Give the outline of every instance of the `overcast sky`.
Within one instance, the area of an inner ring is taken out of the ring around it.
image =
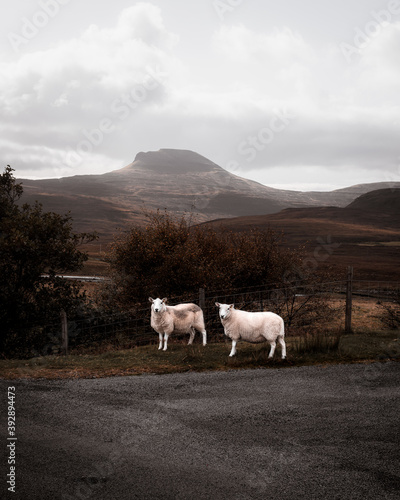
[[[129,164],[138,152],[168,148],[189,149],[203,155],[230,171],[273,187],[304,190],[328,190],[366,182],[400,180],[400,0],[281,0],[185,0],[135,2],[124,0],[21,0],[14,2],[0,0],[1,9],[0,80],[0,146],[3,168],[10,163],[19,178],[43,178],[107,172]]]

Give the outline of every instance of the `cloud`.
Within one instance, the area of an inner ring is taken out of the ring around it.
[[[360,58],[358,62],[359,76],[356,88],[358,92],[354,97],[355,101],[359,101],[361,96],[364,96],[364,103],[371,107],[383,109],[389,114],[392,110],[393,115],[398,115],[399,108],[398,91],[400,84],[400,54],[398,49],[400,44],[400,22],[382,28],[382,32],[369,42],[360,52]]]
[[[228,26],[224,25],[214,34],[214,44],[222,53],[233,61],[238,62],[249,62],[259,64],[273,65],[281,70],[283,66],[315,61],[315,56],[313,50],[305,41],[301,35],[286,27],[280,29],[276,28],[269,33],[258,33],[251,30],[242,25]]]
[[[257,33],[243,26],[222,26],[214,36],[214,45],[224,62],[223,69],[229,76],[231,82],[240,81],[249,88],[256,90],[261,103],[276,102],[287,103],[297,101],[305,95],[313,80],[313,72],[318,61],[318,56],[314,49],[297,33],[286,27],[280,29],[276,28],[269,33]]]
[[[148,3],[139,3],[122,11],[114,27],[102,29],[94,25],[89,26],[80,37],[66,41],[46,50],[23,54],[14,62],[2,61],[0,68],[0,113],[2,117],[0,127],[3,137],[15,145],[15,159],[22,145],[17,142],[18,136],[29,146],[43,149],[44,155],[33,155],[31,164],[41,168],[42,159],[47,158],[50,144],[66,152],[87,140],[87,134],[99,128],[104,119],[108,119],[111,128],[116,126],[129,115],[162,102],[165,97],[169,67],[178,64],[170,52],[179,39],[167,30],[162,21],[160,9]],[[89,153],[101,153],[103,144],[95,144],[98,150]],[[49,166],[59,161],[59,155],[55,155]],[[25,155],[20,155],[19,162],[25,163]],[[87,154],[84,161],[90,161]]]
[[[117,33],[117,38],[122,40],[131,39],[139,40],[148,46],[171,50],[175,46],[179,39],[177,35],[173,34],[167,30],[164,24],[160,9],[152,4],[142,2],[138,2],[133,7],[122,10],[118,20],[117,28],[114,32],[110,31],[110,39],[113,39]]]
[[[252,99],[247,101],[247,113],[242,114],[242,137],[235,136],[230,148],[230,156],[225,158],[223,163],[234,165],[238,174],[291,166],[294,170],[312,168],[314,173],[320,171],[324,167],[334,168],[343,173],[350,169],[367,172],[398,171],[399,153],[397,138],[400,130],[398,96],[400,68],[398,48],[400,32],[394,24],[388,26],[361,51],[359,59],[350,66],[339,50],[328,45],[312,46],[301,36],[293,33],[290,29],[275,30],[268,34],[252,32],[243,26],[229,27],[223,26],[214,37],[215,45],[224,57],[224,69],[229,75],[230,81],[256,82],[252,87]],[[273,130],[273,116],[286,109],[294,118],[278,130]]]
[[[101,29],[94,25],[90,26],[79,39],[73,39],[45,51],[24,54],[16,63],[2,65],[1,72],[4,77],[0,83],[3,97],[3,108],[9,115],[17,114],[31,105],[50,105],[58,101],[61,97],[77,110],[81,108],[84,112],[92,105],[98,108],[104,98],[130,89],[147,75],[146,67],[164,64],[169,60],[164,47],[171,46],[175,36],[167,33],[160,21],[160,10],[149,4],[139,4],[123,11],[114,29]]]
[[[140,151],[166,147],[192,149],[241,175],[258,172],[261,179],[268,179],[268,171],[274,172],[275,183],[279,183],[276,173],[281,169],[291,168],[314,177],[321,171],[321,182],[328,177],[322,169],[375,173],[384,167],[392,172],[398,167],[398,138],[400,127],[398,90],[400,82],[400,23],[389,22],[359,50],[350,65],[343,54],[339,43],[324,40],[319,43],[296,30],[295,25],[259,30],[243,24],[218,24],[208,42],[180,38],[165,25],[161,10],[151,3],[140,2],[121,11],[104,28],[93,24],[85,27],[81,35],[54,44],[47,49],[20,54],[14,61],[3,59],[0,63],[0,148],[4,162],[23,172],[31,170],[34,177],[102,172],[124,166]]]

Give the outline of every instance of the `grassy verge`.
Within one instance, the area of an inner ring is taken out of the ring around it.
[[[146,373],[164,374],[191,371],[205,371],[256,368],[277,368],[318,364],[379,361],[393,359],[400,360],[400,348],[399,331],[379,332],[337,336],[331,334],[316,338],[288,337],[286,341],[288,356],[287,360],[281,360],[278,347],[273,360],[268,360],[269,346],[238,343],[238,354],[234,357],[229,359],[230,343],[210,344],[205,347],[198,345],[189,346],[171,342],[166,352],[158,351],[156,344],[127,350],[110,351],[100,354],[80,354],[65,356],[50,356],[33,358],[29,360],[0,360],[0,377],[5,379],[34,378],[60,379],[65,378],[92,378],[129,375],[138,375]]]

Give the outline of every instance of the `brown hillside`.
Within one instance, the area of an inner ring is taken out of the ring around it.
[[[214,220],[207,224],[226,228],[233,231],[245,231],[252,227],[261,228],[271,227],[284,231],[289,245],[295,245],[311,241],[324,234],[339,238],[341,242],[359,243],[369,241],[371,237],[376,241],[395,241],[399,238],[400,224],[400,217],[395,217],[387,213],[378,213],[372,214],[366,211],[350,208],[328,207],[311,207],[307,208],[287,209],[275,214],[271,214]]]
[[[333,265],[343,272],[347,265],[353,265],[359,279],[376,279],[400,281],[400,211],[395,210],[398,199],[398,193],[393,194],[392,190],[380,190],[361,197],[348,207],[317,207],[286,209],[276,214],[232,218],[213,221],[207,224],[234,231],[248,231],[251,227],[263,229],[270,227],[284,233],[285,245],[291,247],[305,244],[310,256],[315,258],[320,266]],[[376,200],[373,205],[370,200]]]
[[[381,189],[366,193],[355,199],[352,203],[348,205],[348,208],[356,209],[374,213],[400,215],[400,188],[389,188],[387,189]]]
[[[162,149],[155,152],[138,153],[134,161],[122,169],[100,175],[84,175],[55,179],[33,180],[21,179],[24,189],[23,202],[33,203],[36,199],[43,204],[45,210],[64,214],[70,210],[76,231],[99,231],[102,243],[110,241],[119,228],[127,228],[131,223],[141,224],[145,221],[143,210],[167,209],[179,213],[193,211],[199,222],[220,218],[276,213],[287,207],[297,207],[331,205],[344,207],[354,200],[356,196],[370,190],[369,185],[360,185],[327,193],[312,193],[274,189],[230,173],[206,158],[192,151],[169,149]],[[381,183],[377,187],[387,187],[389,183]]]

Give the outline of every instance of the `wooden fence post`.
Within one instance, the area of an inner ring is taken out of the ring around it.
[[[200,288],[199,291],[199,306],[203,311],[205,308],[205,290],[202,288]]]
[[[347,274],[346,297],[345,320],[345,333],[352,333],[352,328],[351,324],[352,318],[352,296],[353,274],[353,266],[348,266]]]
[[[67,355],[68,353],[68,324],[66,312],[62,309],[60,314],[61,316],[62,336],[62,342],[61,351],[63,355]]]

